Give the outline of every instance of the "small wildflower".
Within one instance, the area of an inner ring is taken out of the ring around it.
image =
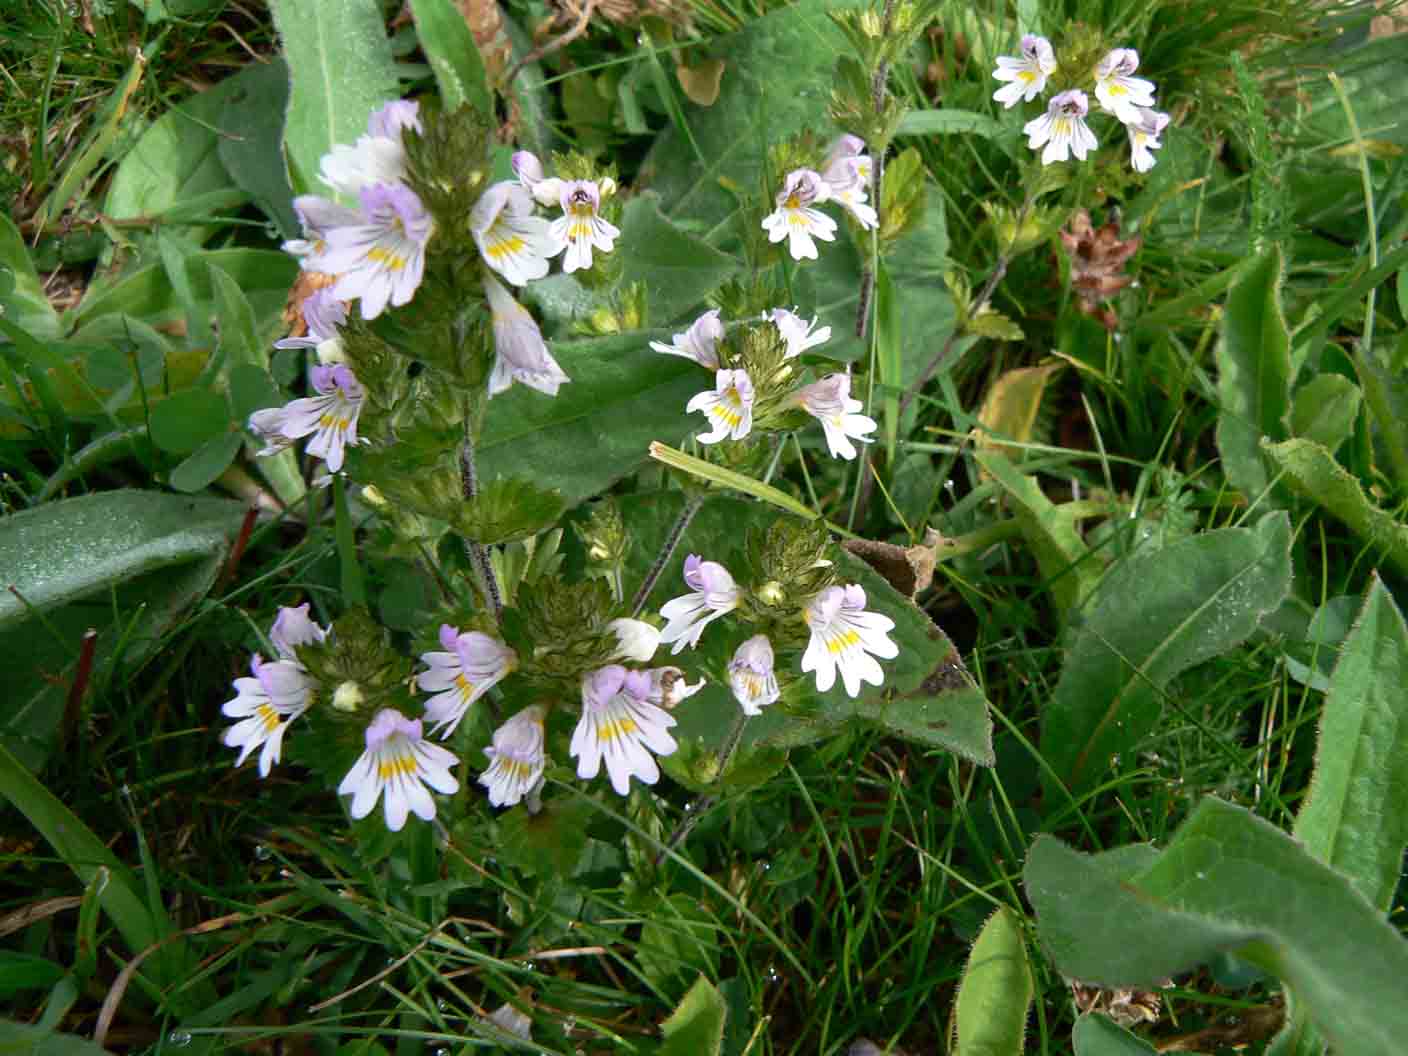
[[[512,181],[502,181],[488,188],[472,208],[469,222],[471,232],[485,262],[513,285],[522,286],[531,280],[543,277],[549,270],[549,258],[560,252],[562,247],[551,235],[548,220],[532,215],[533,200],[523,187]]]
[[[358,444],[357,422],[364,398],[364,391],[351,370],[344,365],[312,367],[309,378],[318,396],[296,399],[283,407],[255,411],[249,418],[248,427],[266,442],[259,455],[273,454],[289,446],[294,440],[311,434],[313,438],[307,445],[307,452],[326,461],[329,471],[336,474],[343,467],[345,446]]]
[[[433,732],[446,739],[452,734],[473,702],[513,671],[517,664],[517,655],[514,650],[488,635],[474,630],[460,634],[459,629],[445,624],[440,627],[439,638],[444,651],[424,652],[419,659],[429,667],[418,675],[417,684],[421,690],[434,694],[426,703],[425,717],[434,724]]]
[[[555,240],[566,247],[563,270],[569,274],[577,270],[591,268],[593,247],[604,253],[611,252],[620,230],[599,216],[600,191],[595,181],[576,180],[563,182],[559,200],[564,215],[551,223],[549,231]]]
[[[774,670],[774,652],[768,638],[760,634],[749,639],[738,647],[728,668],[730,686],[745,715],[754,716],[761,714],[761,709],[777,700],[781,696]]]
[[[435,804],[426,786],[444,794],[454,794],[460,785],[449,770],[460,762],[453,753],[424,739],[421,720],[409,720],[394,709],[384,709],[377,714],[365,732],[366,749],[339,785],[338,794],[353,796],[349,814],[355,819],[366,817],[384,795],[384,815],[388,830],[396,832],[402,829],[410,812],[427,821],[435,818]]]
[[[653,755],[670,755],[679,747],[668,731],[677,722],[670,714],[647,699],[651,686],[649,673],[629,670],[619,665],[610,665],[584,676],[582,684],[582,715],[571,740],[570,755],[578,759],[577,776],[587,779],[597,776],[604,759],[612,786],[619,795],[628,795],[631,776],[649,786],[659,779],[659,769]]]
[[[997,57],[997,68],[991,76],[1007,83],[993,93],[993,98],[1009,109],[1021,101],[1032,101],[1044,91],[1049,77],[1057,67],[1052,46],[1046,38],[1031,34],[1023,35],[1020,44],[1021,58]]]
[[[711,431],[696,438],[703,444],[715,443],[728,438],[739,441],[751,431],[754,394],[753,386],[745,370],[721,370],[716,371],[716,390],[706,390],[695,395],[686,406],[686,412],[702,411],[712,425]]]
[[[814,597],[802,614],[812,634],[800,666],[803,672],[815,672],[817,691],[826,692],[834,685],[838,668],[847,694],[852,697],[858,696],[862,682],[878,686],[883,684],[883,671],[875,658],[892,659],[898,655],[898,649],[887,633],[895,627],[893,621],[882,614],[865,611],[866,597],[863,588],[856,584],[827,587]]]
[[[830,339],[833,330],[828,326],[816,328],[817,317],[808,322],[788,309],[774,308],[764,316],[773,323],[787,344],[786,359],[796,358],[808,349],[819,346]]]
[[[1142,173],[1148,172],[1155,164],[1154,150],[1161,147],[1161,134],[1170,122],[1170,115],[1148,108],[1142,108],[1138,110],[1139,120],[1126,125],[1131,149],[1131,164],[1136,171]]]
[[[877,226],[878,217],[874,208],[867,203],[872,163],[871,158],[864,153],[865,142],[854,135],[844,134],[833,144],[821,175],[829,190],[829,198],[838,202],[867,230]]]
[[[235,765],[240,766],[255,748],[262,748],[258,764],[260,778],[267,777],[273,765],[280,760],[283,736],[289,724],[307,709],[311,701],[312,682],[300,664],[290,658],[266,663],[257,654],[251,658],[251,677],[237,678],[233,684],[237,696],[222,706],[222,714],[240,720],[223,732],[221,739],[226,746],[241,749]]]
[[[550,353],[537,324],[530,313],[517,302],[507,288],[486,272],[484,279],[484,287],[490,311],[496,356],[488,387],[489,395],[494,396],[506,390],[515,381],[554,397],[561,385],[570,380]]]
[[[488,790],[488,801],[495,807],[514,806],[530,793],[539,782],[546,767],[544,751],[544,708],[531,706],[518,712],[494,732],[491,746],[484,749],[491,762],[477,781]]]
[[[419,133],[423,131],[419,116],[419,103],[412,100],[392,100],[371,113],[368,120],[368,134],[372,136],[399,139],[404,131],[409,128]]]
[[[1098,145],[1095,137],[1084,121],[1088,111],[1088,99],[1083,91],[1071,90],[1056,95],[1050,102],[1047,113],[1025,124],[1023,130],[1028,137],[1028,147],[1034,150],[1046,144],[1041,157],[1044,166],[1055,161],[1066,162],[1072,153],[1081,161]]]
[[[614,658],[639,663],[645,663],[651,660],[660,645],[660,630],[652,625],[641,620],[628,618],[617,618],[607,625],[617,638],[619,648]]]
[[[720,563],[703,560],[698,554],[690,554],[685,561],[683,573],[686,584],[692,592],[667,601],[661,608],[661,615],[669,622],[661,634],[661,644],[673,644],[672,654],[678,654],[687,646],[694,648],[708,623],[734,610],[740,602],[740,592],[731,574]]]
[[[802,408],[821,422],[830,454],[835,457],[851,460],[858,455],[852,439],[870,443],[871,435],[878,425],[871,417],[858,413],[863,406],[862,401],[850,398],[850,375],[837,372],[799,390],[795,396]]]
[[[361,318],[370,320],[380,315],[387,305],[400,306],[409,303],[422,280],[426,248],[434,224],[417,196],[407,186],[375,183],[361,191],[362,212],[359,223],[331,229],[326,234],[328,250],[319,257],[319,269],[338,274],[332,293],[342,300],[360,299]]]
[[[650,677],[650,689],[646,697],[649,702],[668,710],[673,710],[678,704],[699,692],[707,682],[702,677],[695,683],[689,684],[682,670],[678,667],[667,666],[651,669],[647,673]]]
[[[340,194],[356,197],[369,185],[398,183],[404,180],[406,173],[402,131],[408,127],[420,130],[418,104],[412,101],[396,101],[387,104],[370,115],[367,134],[359,137],[355,145],[337,144],[320,161],[320,172],[323,182]]]
[[[1113,49],[1098,64],[1095,71],[1096,81],[1095,95],[1102,108],[1113,114],[1124,124],[1134,124],[1140,120],[1139,109],[1155,107],[1154,86],[1152,82],[1131,76],[1138,69],[1139,61],[1137,50],[1127,49]]]
[[[331,702],[332,709],[354,714],[364,702],[365,698],[360,686],[355,680],[348,680],[339,684],[335,690]]]
[[[293,199],[293,207],[301,225],[303,238],[287,241],[282,244],[283,251],[300,258],[300,266],[309,270],[320,271],[320,257],[327,249],[326,233],[333,229],[361,223],[361,215],[354,209],[315,195],[302,195]]]
[[[269,633],[269,639],[282,659],[296,660],[296,647],[322,643],[328,635],[328,630],[314,622],[309,615],[310,602],[296,607],[281,607]]]
[[[690,359],[708,369],[717,370],[720,365],[717,349],[718,342],[723,338],[724,330],[719,309],[710,309],[697,318],[684,333],[675,333],[671,344],[654,341],[649,342],[651,349],[664,354],[675,355]]]
[[[512,155],[511,164],[520,185],[542,206],[549,207],[559,204],[564,181],[557,178],[545,178],[542,164],[536,155],[528,151],[518,151]]]
[[[789,251],[794,260],[817,259],[819,254],[813,238],[819,238],[824,241],[835,241],[836,221],[811,206],[829,200],[830,188],[817,172],[807,169],[797,169],[787,175],[783,189],[777,194],[775,211],[762,220],[762,226],[768,233],[770,243],[778,243],[787,238]]]
[[[338,298],[330,287],[321,287],[304,299],[301,311],[307,330],[307,336],[279,339],[273,346],[280,349],[314,349],[319,364],[328,366],[346,362],[339,331],[347,319],[347,307],[345,302]]]

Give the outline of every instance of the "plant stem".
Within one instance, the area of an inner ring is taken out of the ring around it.
[[[700,493],[689,500],[672,527],[662,548],[648,572],[633,600],[631,614],[632,618],[638,617],[688,526],[707,497]]]
[[[690,801],[686,807],[686,816],[676,828],[657,855],[654,864],[658,868],[670,851],[676,850],[702,818],[719,800],[718,794],[707,794]],[[748,716],[740,714],[735,721],[723,750],[720,754],[718,775],[721,780],[740,743]]]
[[[467,555],[483,582],[496,622],[500,620],[502,613],[502,599],[486,545],[473,540],[465,539],[464,543]],[[466,500],[475,499],[477,492],[477,479],[474,454],[473,423],[475,415],[466,415],[465,431],[460,453],[460,461],[462,488]]]

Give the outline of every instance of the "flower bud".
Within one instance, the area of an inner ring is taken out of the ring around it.
[[[351,713],[357,711],[364,701],[364,697],[360,687],[357,682],[348,680],[342,683],[336,688],[332,700],[332,707],[337,710]]]

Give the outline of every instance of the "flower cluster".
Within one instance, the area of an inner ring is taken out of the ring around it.
[[[875,209],[867,201],[871,172],[871,159],[866,153],[864,140],[846,133],[833,142],[819,171],[803,167],[788,173],[775,199],[775,210],[762,220],[762,225],[771,243],[788,242],[788,251],[794,260],[818,259],[818,252],[814,239],[830,242],[834,240],[837,227],[835,220],[814,206],[835,201],[866,230],[876,227],[878,219]]]
[[[703,413],[711,429],[696,438],[701,445],[745,438],[754,429],[758,392],[746,364],[727,365],[720,356],[724,327],[716,308],[699,317],[685,332],[675,334],[671,344],[654,341],[649,346],[658,352],[690,359],[714,373],[714,386],[695,395],[686,405],[686,411]],[[869,442],[878,423],[862,413],[862,402],[850,397],[850,374],[838,371],[783,395],[781,409],[799,408],[821,422],[831,456],[850,460],[858,456],[853,441]],[[806,321],[790,310],[777,307],[764,314],[760,322],[773,328],[784,345],[783,362],[793,360],[830,339],[831,327],[816,325],[817,320]]]
[[[1134,76],[1140,61],[1135,49],[1117,48],[1105,55],[1094,68],[1093,92],[1101,109],[1117,118],[1125,127],[1130,145],[1132,168],[1141,173],[1149,171],[1155,163],[1153,151],[1161,146],[1160,136],[1171,118],[1155,109],[1154,83]],[[1081,161],[1099,145],[1094,133],[1086,123],[1090,102],[1086,92],[1074,87],[1056,94],[1049,103],[1046,113],[1026,123],[1023,129],[1032,150],[1042,149],[1042,164],[1067,161],[1072,154]],[[1039,98],[1058,65],[1052,44],[1044,38],[1030,33],[1022,37],[1019,57],[999,56],[993,78],[1006,83],[992,95],[1007,108]]]

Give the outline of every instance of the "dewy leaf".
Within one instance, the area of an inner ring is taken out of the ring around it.
[[[1296,840],[1240,807],[1208,797],[1179,829],[1169,846],[1142,869],[1119,851],[1088,857],[1045,835],[1038,838],[1028,852],[1023,882],[1038,919],[1038,934],[1063,975],[1101,986],[1150,986],[1206,962],[1222,951],[1231,952],[1281,979],[1306,1008],[1333,1051],[1365,1056],[1389,1056],[1402,1052],[1402,1039],[1408,1036],[1408,943],[1338,870],[1313,858]]]
[[[1022,1056],[1026,1023],[1035,989],[1020,920],[1010,908],[1003,904],[987,921],[975,942],[960,982],[954,1008],[954,1018],[957,1044],[954,1056]]]
[[[1378,552],[1401,573],[1408,573],[1408,527],[1399,522],[1393,515],[1371,503],[1357,478],[1344,469],[1324,447],[1306,439],[1293,439],[1278,444],[1266,443],[1261,446],[1296,492],[1316,502],[1332,515],[1343,522]]]
[[[467,102],[487,118],[494,114],[493,100],[482,58],[466,17],[452,0],[412,0],[411,6],[421,46],[434,71],[445,110],[453,111]]]
[[[1116,1024],[1107,1017],[1097,1012],[1080,1016],[1072,1030],[1072,1039],[1075,1056],[1152,1056],[1156,1051],[1153,1047]]]
[[[661,1025],[665,1040],[659,1051],[659,1056],[719,1056],[722,1044],[727,1007],[721,994],[705,977],[700,976],[673,1012]]]
[[[220,110],[218,152],[220,160],[237,185],[252,197],[259,206],[277,225],[285,238],[295,238],[299,232],[299,224],[292,208],[293,194],[282,155],[282,122],[272,115],[282,115],[287,111],[289,90],[289,69],[281,58],[252,64],[230,81],[231,90]]]
[[[482,486],[474,499],[468,500],[458,511],[453,523],[454,530],[466,538],[487,545],[505,543],[529,537],[553,525],[566,509],[558,491],[545,491],[525,478],[499,478]]]
[[[374,0],[271,0],[270,5],[292,79],[283,143],[295,191],[327,193],[318,177],[321,157],[337,143],[352,144],[365,133],[370,113],[399,94],[398,81],[380,4]]]
[[[1345,640],[1332,676],[1321,719],[1314,776],[1292,830],[1312,854],[1343,872],[1379,911],[1387,913],[1397,887],[1408,837],[1408,698],[1402,689],[1408,682],[1408,624],[1381,580],[1373,577],[1360,615]]]
[[[1277,607],[1290,590],[1291,576],[1289,516],[1280,513],[1264,517],[1254,529],[1233,528],[1210,531],[1147,553],[1137,552],[1106,574],[1078,631],[1043,721],[1041,748],[1055,775],[1076,796],[1097,784],[1109,759],[1139,743],[1152,730],[1162,710],[1162,690],[1176,675],[1241,643],[1255,630],[1262,616]],[[1064,804],[1067,800],[1044,771],[1050,802]]]
[[[571,380],[554,398],[518,385],[491,400],[477,455],[480,478],[529,476],[542,488],[559,490],[568,508],[601,492],[645,461],[652,439],[676,444],[701,424],[683,410],[691,396],[713,384],[707,372],[685,360],[652,352],[648,340],[669,336],[651,332],[634,332],[601,338],[553,343],[552,352]]]
[[[683,313],[697,306],[714,290],[739,269],[737,260],[678,228],[660,212],[658,195],[648,192],[632,199],[623,210],[621,243],[617,248],[623,259],[622,286],[639,281],[646,286],[651,321],[662,325],[681,317]]]
[[[1336,374],[1323,374],[1313,379],[1296,392],[1290,420],[1292,435],[1318,443],[1333,453],[1353,432],[1362,400],[1361,390],[1346,377]]]
[[[1291,381],[1290,336],[1281,305],[1280,291],[1284,265],[1281,248],[1275,245],[1263,251],[1251,266],[1240,275],[1228,294],[1223,331],[1217,349],[1220,407],[1216,440],[1228,480],[1252,502],[1265,493],[1270,480],[1260,454],[1261,439],[1285,440]]]

